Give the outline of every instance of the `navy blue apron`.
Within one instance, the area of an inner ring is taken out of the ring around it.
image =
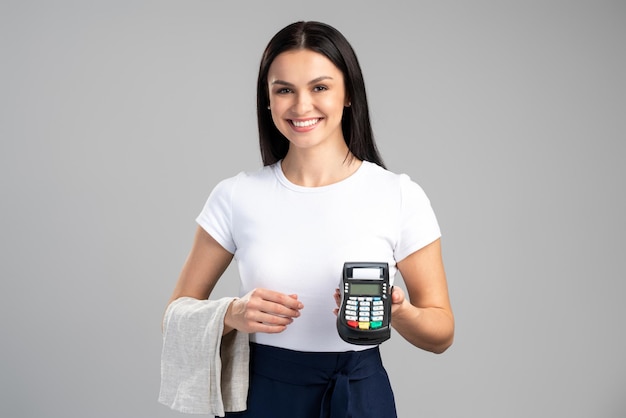
[[[284,418],[397,418],[392,389],[386,372],[383,366],[378,347],[359,351],[331,353],[323,352],[303,352],[251,343],[250,360],[250,386],[248,398],[247,411],[238,413],[227,413],[225,417]]]

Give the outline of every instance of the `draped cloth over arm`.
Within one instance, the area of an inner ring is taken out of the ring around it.
[[[163,346],[161,360],[161,383],[159,397],[159,402],[179,412],[197,414],[206,414],[224,417],[226,412],[245,411],[249,380],[249,334],[233,331],[222,338],[224,315],[233,298],[224,298],[217,300],[200,300],[188,297],[182,297],[172,302],[167,308],[163,325]]]

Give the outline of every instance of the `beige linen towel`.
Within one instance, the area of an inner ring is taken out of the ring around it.
[[[246,409],[249,373],[249,334],[233,331],[222,338],[224,315],[233,298],[224,298],[217,300],[200,300],[188,297],[182,297],[174,301],[167,307],[163,323],[163,346],[161,360],[161,384],[158,402],[180,412],[195,414],[206,414],[224,417],[226,412],[238,412]]]

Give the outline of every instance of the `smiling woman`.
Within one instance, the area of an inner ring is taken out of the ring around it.
[[[265,165],[271,165],[286,156],[290,141],[279,131],[274,123],[273,115],[265,110],[270,108],[270,93],[271,89],[269,72],[277,58],[282,54],[302,52],[315,52],[333,64],[335,70],[340,71],[347,106],[344,111],[341,123],[344,139],[352,155],[359,159],[373,162],[384,168],[384,164],[375,145],[371,126],[364,80],[358,59],[350,44],[340,32],[328,25],[317,22],[298,22],[284,28],[274,36],[264,51],[257,80],[257,114],[262,158]],[[316,77],[332,76],[328,74],[317,74],[306,81],[314,81]],[[288,84],[284,86],[290,89],[289,80],[279,79]],[[326,85],[327,81],[317,87],[323,89]]]
[[[324,55],[308,50],[298,50],[283,53],[276,58],[270,67],[268,78],[270,97],[270,108],[272,112],[273,120],[280,132],[293,143],[295,136],[292,128],[297,127],[318,128],[317,123],[324,120],[325,125],[325,132],[317,132],[318,136],[345,144],[341,128],[343,109],[348,103],[345,92],[343,75]],[[300,129],[295,129],[295,133],[300,133]]]
[[[293,172],[302,164],[293,162],[314,158],[329,162],[331,158],[338,156],[349,156],[350,152],[344,138],[342,128],[342,120],[345,107],[349,106],[349,101],[346,95],[342,73],[331,61],[322,54],[306,49],[283,52],[271,64],[268,75],[268,89],[272,119],[276,127],[289,142],[289,151],[282,162],[283,170],[287,178],[297,184],[305,186],[320,186],[335,182],[353,173],[357,166],[353,164],[346,166],[339,163],[336,167],[341,171],[334,173],[325,172],[330,177],[320,178],[321,172],[315,179],[304,179],[301,172]]]
[[[189,333],[192,341],[212,341],[209,351],[229,357],[249,349],[250,371],[228,382],[244,382],[234,396],[245,399],[244,406],[219,405],[210,411],[229,411],[226,416],[257,417],[396,417],[394,395],[377,346],[353,345],[341,339],[337,331],[338,282],[345,262],[366,261],[388,264],[390,277],[401,271],[408,293],[395,286],[391,295],[391,324],[401,336],[418,348],[441,354],[452,344],[454,325],[441,254],[439,225],[424,191],[406,175],[392,173],[384,167],[373,138],[361,69],[349,43],[336,29],[319,22],[297,22],[278,32],[268,44],[261,61],[257,86],[257,110],[261,153],[265,167],[221,181],[212,192],[197,220],[198,226],[193,247],[179,277],[166,314],[164,343],[185,341]],[[214,287],[233,257],[237,259],[240,275],[240,295],[217,307],[209,298]],[[199,412],[193,394],[209,392],[195,383],[186,390],[160,400],[178,410]],[[207,367],[203,358],[205,346],[191,347],[185,342],[181,363],[189,369],[190,359],[201,359],[199,368]],[[198,314],[198,299],[205,300],[210,320],[192,322],[189,316]],[[245,349],[231,344],[245,335]],[[166,372],[178,367],[166,362]]]

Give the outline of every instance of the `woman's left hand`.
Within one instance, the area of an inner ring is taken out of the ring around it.
[[[392,293],[391,297],[392,303],[392,317],[400,308],[401,310],[404,303],[411,304],[406,298],[404,291],[400,288],[395,285],[392,289]]]

